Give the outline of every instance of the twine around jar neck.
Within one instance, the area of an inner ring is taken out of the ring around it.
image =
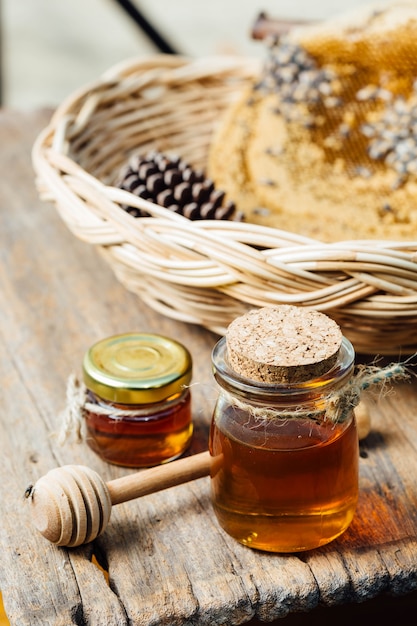
[[[228,394],[231,405],[246,411],[258,421],[281,418],[289,419],[306,417],[322,421],[327,420],[332,423],[343,422],[359,403],[362,391],[378,386],[380,387],[397,380],[406,380],[409,376],[404,363],[393,363],[384,368],[371,365],[359,365],[356,372],[346,385],[324,397],[324,407],[317,411],[305,410],[301,408],[284,411],[280,409],[273,409],[269,407],[254,407]],[[75,374],[71,374],[68,379],[66,393],[66,405],[61,416],[62,423],[58,437],[58,441],[62,446],[70,434],[80,443],[83,439],[83,428],[85,411],[90,411],[103,415],[110,415],[115,419],[120,419],[137,414],[137,410],[122,409],[114,407],[107,407],[88,401],[88,391],[84,383],[79,380]]]
[[[71,374],[68,379],[66,393],[66,406],[62,414],[62,420],[61,429],[57,439],[60,444],[64,444],[69,434],[73,435],[78,442],[83,441],[83,429],[84,419],[86,412],[92,412],[99,415],[110,416],[115,420],[121,419],[134,416],[138,414],[138,409],[124,409],[113,406],[107,406],[94,402],[89,401],[88,390],[84,383],[79,380],[75,374]]]
[[[230,405],[244,411],[257,421],[266,421],[274,419],[294,419],[306,418],[321,422],[340,423],[344,422],[360,401],[362,392],[376,386],[383,386],[396,380],[404,380],[409,377],[404,364],[394,363],[382,368],[371,365],[359,365],[355,374],[343,387],[324,396],[320,403],[321,407],[316,410],[311,410],[311,402],[309,408],[300,406],[289,409],[275,408],[260,406],[255,406],[237,398],[229,393],[225,393]]]

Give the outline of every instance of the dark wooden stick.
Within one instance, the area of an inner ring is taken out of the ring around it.
[[[269,36],[279,36],[285,34],[295,27],[305,25],[312,23],[310,20],[296,19],[282,19],[269,17],[265,12],[261,12],[257,18],[252,29],[251,35],[254,40],[262,40]]]

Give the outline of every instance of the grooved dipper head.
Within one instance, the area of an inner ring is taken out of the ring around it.
[[[54,469],[38,480],[34,486],[27,491],[34,526],[46,539],[59,546],[75,547],[93,540],[105,530],[110,517],[112,504],[107,486],[96,472],[87,467],[78,465],[69,465]]]

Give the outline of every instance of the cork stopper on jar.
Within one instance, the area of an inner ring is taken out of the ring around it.
[[[326,315],[317,311],[288,305],[284,305],[272,308],[255,309],[236,319],[229,325],[226,335],[228,362],[238,375],[260,382],[274,384],[295,383],[304,382],[322,376],[335,364],[343,337],[339,326]]]

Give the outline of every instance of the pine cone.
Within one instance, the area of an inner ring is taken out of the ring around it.
[[[117,186],[134,194],[193,220],[206,219],[217,219],[221,220],[232,219],[239,221],[243,218],[237,214],[235,204],[231,201],[225,201],[225,192],[215,189],[214,183],[205,177],[203,173],[195,170],[179,157],[169,157],[157,151],[153,151],[143,155],[138,155],[131,158],[127,166],[123,168],[120,174]],[[150,216],[146,211],[127,205],[121,205],[124,210],[136,217]]]

